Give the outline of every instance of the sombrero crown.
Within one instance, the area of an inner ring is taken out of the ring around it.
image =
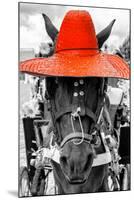
[[[90,50],[90,52],[94,53],[98,53],[96,51],[94,52],[91,50],[98,50],[98,42],[96,36],[94,26],[91,17],[88,12],[84,11],[70,11],[65,17],[61,26],[57,41],[56,46],[56,52],[67,50]]]
[[[28,73],[31,73],[35,75],[52,76],[64,76],[85,77],[89,76],[102,77],[112,77],[125,78],[129,78],[129,68],[125,61],[119,57],[114,55],[106,54],[99,51],[98,45],[99,45],[96,37],[95,30],[90,14],[86,11],[80,11],[76,10],[74,11],[69,11],[66,15],[63,21],[56,41],[55,50],[54,54],[50,57],[46,58],[38,58],[22,62],[20,66],[20,71]]]

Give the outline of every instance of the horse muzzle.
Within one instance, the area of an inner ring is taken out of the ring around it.
[[[92,166],[94,157],[94,153],[93,148],[88,139],[86,142],[87,137],[81,144],[81,140],[79,137],[79,139],[75,137],[76,138],[70,138],[68,137],[69,140],[66,140],[62,148],[60,156],[60,164],[62,171],[69,183],[74,184],[84,184],[86,181],[90,173]]]
[[[74,178],[71,178],[66,175],[67,176],[65,176],[69,183],[72,184],[84,184],[87,180],[87,178],[82,178],[78,177]]]

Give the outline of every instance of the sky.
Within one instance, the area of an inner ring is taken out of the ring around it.
[[[34,48],[34,50],[38,52],[39,48],[41,42],[50,42],[51,40],[47,34],[46,32],[43,18],[41,14],[44,13],[51,19],[53,23],[57,28],[59,30],[63,19],[67,11],[73,9],[77,9],[86,10],[91,14],[94,24],[96,32],[96,34],[106,27],[113,19],[117,19],[113,27],[112,32],[109,38],[106,43],[109,45],[113,45],[116,49],[117,48],[123,43],[124,39],[128,36],[130,29],[130,21],[129,10],[101,8],[91,7],[82,7],[66,6],[52,5],[42,4],[38,4],[20,3],[20,10],[19,14],[20,24],[20,48]]]

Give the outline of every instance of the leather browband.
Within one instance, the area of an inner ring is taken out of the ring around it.
[[[68,113],[72,113],[73,109],[72,111],[72,105],[64,108],[63,108],[59,111],[55,113],[55,119],[57,120],[65,114]],[[85,110],[85,115],[86,115],[91,118],[95,123],[96,121],[96,116],[87,106]],[[80,115],[81,117],[81,112]]]

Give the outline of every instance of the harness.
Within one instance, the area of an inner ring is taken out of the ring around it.
[[[101,127],[103,116],[104,111],[105,113],[106,96],[107,80],[103,78],[102,88],[100,88],[100,90],[97,108],[95,113],[90,109],[86,106],[84,105],[83,96],[83,95],[80,95],[79,107],[78,104],[78,98],[74,98],[75,100],[74,104],[63,108],[58,111],[54,112],[56,110],[55,108],[55,104],[53,99],[48,99],[49,103],[49,109],[51,113],[53,124],[54,129],[53,130],[55,138],[60,150],[64,147],[65,143],[72,142],[76,145],[78,145],[84,142],[91,144],[93,147],[98,148],[102,141],[103,147],[104,145],[105,152],[100,154],[97,154],[96,158],[94,159],[93,166],[96,166],[104,164],[111,162],[111,155],[108,147],[106,144],[105,138],[105,134],[103,128]],[[57,121],[64,115],[68,113],[70,113],[70,118],[73,132],[64,137],[62,141],[58,131]],[[90,134],[84,133],[84,132],[81,119],[82,116],[87,116],[92,119],[93,122],[91,126]],[[76,119],[78,120],[80,125],[81,130],[82,131],[78,132],[75,131],[74,122]],[[94,142],[95,138],[97,138],[97,142],[96,143]],[[74,91],[74,94],[76,94],[76,91]],[[80,92],[82,93],[82,89]]]

